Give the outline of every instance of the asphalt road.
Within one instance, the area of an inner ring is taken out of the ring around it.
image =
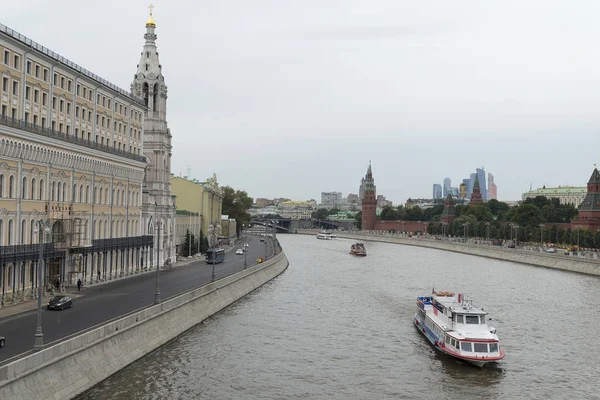
[[[83,295],[73,300],[73,308],[62,311],[50,311],[43,307],[42,312],[42,325],[45,345],[58,341],[68,336],[113,319],[138,309],[153,305],[156,288],[156,273],[150,273],[116,281],[108,284],[83,289],[79,294]],[[0,336],[6,337],[6,346],[0,349],[0,362],[33,349],[35,332],[37,321],[37,309],[0,319]],[[212,265],[200,260],[187,265],[160,272],[159,280],[161,297],[163,300],[209,283],[212,275]],[[215,265],[215,275],[218,279],[241,270],[244,266],[244,256],[235,254],[236,249],[241,248],[243,240],[238,245],[226,254],[225,262]],[[259,241],[258,236],[248,236],[249,248],[247,254],[247,266],[255,266],[257,258],[265,256],[265,243]],[[267,239],[269,258],[273,255],[273,242]]]

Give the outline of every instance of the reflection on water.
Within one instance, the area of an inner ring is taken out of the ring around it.
[[[598,368],[593,354],[598,354],[590,336],[600,330],[600,318],[593,318],[587,312],[589,308],[575,305],[593,304],[600,287],[599,278],[433,250],[367,242],[368,258],[358,258],[348,255],[351,240],[318,241],[309,236],[281,235],[280,239],[290,261],[290,267],[284,274],[162,348],[143,358],[86,393],[80,399],[261,399],[315,398],[333,399],[432,399],[592,398],[598,395],[595,385]],[[490,313],[506,353],[505,360],[480,369],[438,353],[415,328],[412,321],[416,296],[428,293],[432,287],[466,293]]]

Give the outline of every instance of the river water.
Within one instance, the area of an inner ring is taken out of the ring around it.
[[[165,346],[126,368],[82,395],[79,399],[447,399],[583,399],[600,398],[599,344],[594,341],[600,331],[600,313],[595,307],[600,289],[600,278],[435,250],[365,241],[369,257],[357,258],[349,255],[350,240],[320,241],[311,236],[280,235],[279,239],[291,264],[284,274]],[[463,292],[490,313],[506,354],[502,362],[480,369],[440,355],[416,329],[412,322],[416,296],[429,294],[432,288]]]

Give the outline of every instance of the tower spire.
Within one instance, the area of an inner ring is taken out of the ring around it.
[[[149,17],[146,23],[146,27],[156,27],[155,20],[154,22],[153,15],[153,11],[154,5],[152,4],[150,4],[148,8],[149,8]]]

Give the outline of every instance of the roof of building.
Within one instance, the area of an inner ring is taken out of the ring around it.
[[[575,194],[584,194],[588,191],[586,186],[581,187],[577,186],[562,186],[546,188],[545,186],[542,188],[540,188],[526,192],[525,195],[540,195],[542,196],[568,194],[572,193]]]

